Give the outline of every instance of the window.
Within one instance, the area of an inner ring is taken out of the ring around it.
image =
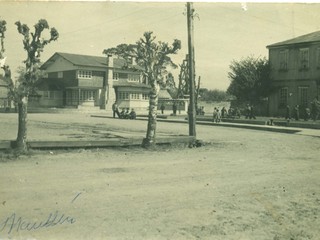
[[[308,87],[299,87],[299,102],[300,106],[307,106],[308,104]]]
[[[138,93],[131,93],[131,99],[140,99],[140,94]]]
[[[58,78],[63,78],[63,72],[58,72]]]
[[[149,95],[147,94],[142,94],[142,99],[144,100],[148,100],[149,99]]]
[[[289,54],[288,50],[281,50],[279,54],[280,70],[288,70],[288,58]]]
[[[309,49],[307,48],[302,48],[304,49],[300,49],[299,52],[300,70],[301,69],[308,69],[309,67]]]
[[[129,100],[129,93],[127,92],[119,92],[118,94],[118,98],[121,100]]]
[[[84,78],[91,79],[92,77],[92,71],[80,70],[78,72],[78,78]]]
[[[284,87],[285,88],[281,88],[279,94],[279,107],[281,107],[282,108],[287,106],[288,102],[288,88]]]
[[[118,80],[119,78],[119,74],[114,72],[113,73],[113,78],[114,80]]]
[[[80,95],[80,100],[83,101],[94,101],[96,96],[96,91],[92,90],[81,90]]]
[[[128,74],[128,81],[135,82],[139,82],[140,78],[140,76],[136,74]]]

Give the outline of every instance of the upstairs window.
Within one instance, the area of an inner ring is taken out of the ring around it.
[[[57,73],[58,77],[59,78],[63,78],[63,72],[59,72]]]
[[[279,69],[282,70],[288,70],[288,58],[289,54],[288,50],[281,50],[279,54],[279,62],[280,64]]]
[[[309,49],[307,48],[303,48],[299,50],[299,55],[300,69],[308,69],[309,67]]]
[[[84,78],[91,79],[92,77],[92,71],[80,70],[78,72],[78,78]]]
[[[113,73],[113,80],[118,80],[119,78],[119,74],[114,72]]]
[[[133,82],[139,82],[140,78],[140,76],[135,74],[128,74],[128,81]]]
[[[140,94],[138,93],[131,93],[131,99],[140,99]]]
[[[143,92],[142,97],[143,100],[148,100],[149,99],[149,95],[148,94],[144,94]]]
[[[129,93],[127,92],[119,92],[118,95],[118,99],[121,100],[129,100]]]

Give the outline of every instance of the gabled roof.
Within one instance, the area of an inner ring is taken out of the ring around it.
[[[61,57],[68,61],[72,64],[76,66],[100,67],[106,68],[108,65],[107,61],[107,57],[103,57],[86,55],[67,53],[59,52],[57,52],[47,60],[41,67],[41,69],[45,69],[51,64],[58,58]],[[114,68],[130,70],[131,71],[142,70],[142,68],[141,67],[137,65],[127,64],[126,60],[121,58],[113,58],[113,66]]]
[[[318,31],[304,35],[291,39],[284,41],[269,45],[266,47],[268,48],[281,46],[288,45],[298,44],[305,43],[320,42],[320,31]]]
[[[74,54],[68,53],[56,52],[53,56],[48,59],[41,67],[41,69],[46,69],[46,67],[56,60],[59,56],[63,58],[68,61],[74,65],[81,66],[100,67],[106,67],[107,65],[107,57],[102,57],[86,55]]]

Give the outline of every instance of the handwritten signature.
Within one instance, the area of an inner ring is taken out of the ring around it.
[[[43,228],[53,227],[58,225],[69,224],[73,224],[77,221],[74,217],[68,216],[63,213],[58,212],[60,211],[54,211],[56,212],[52,212],[42,221],[30,221],[22,217],[17,215],[16,213],[12,213],[12,215],[8,217],[1,223],[0,224],[0,232],[6,232],[6,230],[9,235],[15,231],[17,232],[22,231],[30,231],[37,230]]]

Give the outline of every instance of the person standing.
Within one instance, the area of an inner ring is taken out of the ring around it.
[[[250,107],[250,119],[256,119],[254,110],[254,106],[252,104]]]
[[[291,110],[289,105],[287,105],[286,108],[286,114],[285,118],[286,120],[290,120],[291,118]]]
[[[305,109],[304,120],[307,121],[309,120],[311,115],[311,111],[310,108],[306,107]]]
[[[175,116],[176,115],[177,107],[176,103],[174,101],[173,105],[172,109],[173,107],[173,115]]]
[[[160,107],[161,111],[161,114],[164,114],[165,106],[163,102]]]
[[[313,119],[313,121],[316,121],[318,119],[320,111],[320,103],[318,99],[318,97],[315,97],[312,103],[311,104],[311,111]]]
[[[251,119],[251,107],[248,103],[246,109],[246,117],[244,118],[249,119],[247,118]]]
[[[300,117],[299,110],[299,105],[296,105],[294,109],[294,117],[296,121],[299,121]]]
[[[118,106],[116,102],[114,102],[112,106],[113,113],[113,117],[114,119],[117,113],[118,118],[119,116],[119,111]]]
[[[221,111],[221,118],[225,118],[227,114],[227,111],[225,107],[223,107]]]
[[[213,122],[216,122],[217,116],[217,111],[216,107],[214,107],[213,114]]]

